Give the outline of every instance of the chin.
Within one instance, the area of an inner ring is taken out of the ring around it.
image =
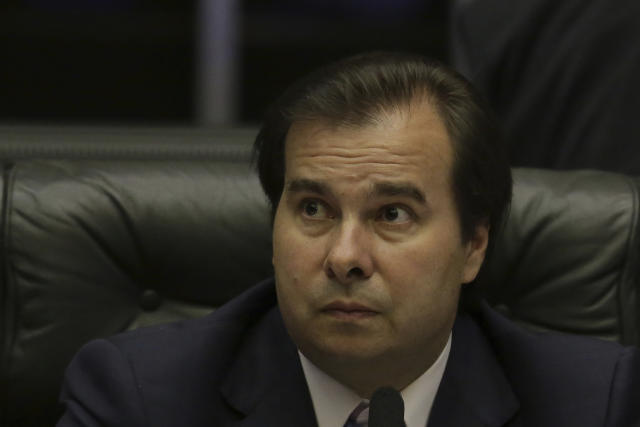
[[[305,346],[312,357],[316,357],[334,361],[336,363],[361,363],[382,358],[388,353],[388,349],[380,345],[380,343],[367,340],[350,339],[343,337],[325,338],[319,342],[312,342]],[[306,356],[308,354],[303,351]]]

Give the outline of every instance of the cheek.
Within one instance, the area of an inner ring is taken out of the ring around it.
[[[274,220],[273,241],[273,263],[278,291],[283,298],[304,298],[314,280],[322,271],[322,258],[320,242],[311,240],[297,230],[294,223],[284,215]]]
[[[388,290],[395,306],[404,306],[412,316],[437,312],[451,310],[451,307],[457,305],[457,298],[461,285],[462,264],[459,251],[442,243],[447,240],[438,239],[439,245],[429,244],[430,240],[417,238],[411,244],[407,244],[402,247],[389,247],[380,251],[378,259],[383,260],[379,265],[379,272],[387,283]]]
[[[305,243],[295,232],[293,227],[289,225],[275,223],[273,235],[273,263],[275,272],[284,275],[290,280],[298,280],[301,276],[302,271],[309,262],[309,252]]]
[[[424,282],[430,282],[442,274],[448,257],[445,253],[448,250],[442,246],[426,244],[424,239],[419,236],[417,236],[410,241],[399,244],[385,244],[380,246],[377,251],[378,269],[382,275],[391,281],[401,283],[406,281],[411,282],[417,281]]]
[[[273,263],[275,275],[277,296],[279,306],[286,323],[291,323],[287,321],[294,318],[293,323],[297,323],[296,319],[301,316],[299,312],[302,306],[301,301],[302,296],[299,277],[303,277],[303,272],[299,271],[298,259],[292,255],[295,248],[290,239],[287,235],[280,232],[283,228],[278,228],[274,223],[273,248]]]

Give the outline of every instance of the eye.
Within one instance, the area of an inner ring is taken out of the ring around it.
[[[390,205],[382,208],[379,214],[377,219],[389,223],[397,223],[395,224],[405,223],[411,220],[413,216],[408,209],[395,205]]]
[[[327,206],[323,202],[316,200],[303,200],[301,204],[301,211],[303,216],[307,218],[314,219],[321,219],[330,218],[329,210]]]

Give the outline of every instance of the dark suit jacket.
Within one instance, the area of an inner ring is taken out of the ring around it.
[[[313,407],[296,349],[286,332],[276,304],[274,285],[271,279],[256,286],[205,318],[185,322],[142,329],[89,343],[77,355],[68,368],[61,398],[66,405],[66,411],[58,426],[316,426]],[[562,335],[541,335],[525,332],[485,306],[478,316],[460,315],[455,323],[450,357],[431,414],[429,427],[517,426],[546,427],[640,426],[640,359],[637,350],[602,341]]]

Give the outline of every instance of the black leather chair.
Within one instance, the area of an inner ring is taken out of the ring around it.
[[[3,160],[2,186],[0,310],[1,370],[1,426],[53,425],[59,414],[57,397],[64,368],[80,346],[91,339],[146,325],[204,315],[271,272],[269,212],[249,161],[254,130],[0,128],[0,156]],[[539,170],[517,170],[512,213],[479,283],[491,304],[527,327],[577,333],[631,344],[639,344],[638,211],[639,181],[626,176],[594,171],[554,172]]]
[[[480,279],[484,294],[495,308],[530,329],[552,330],[591,336],[631,345],[640,345],[640,277],[639,180],[628,176],[600,171],[557,171],[515,168],[514,173],[514,192],[510,216]]]

